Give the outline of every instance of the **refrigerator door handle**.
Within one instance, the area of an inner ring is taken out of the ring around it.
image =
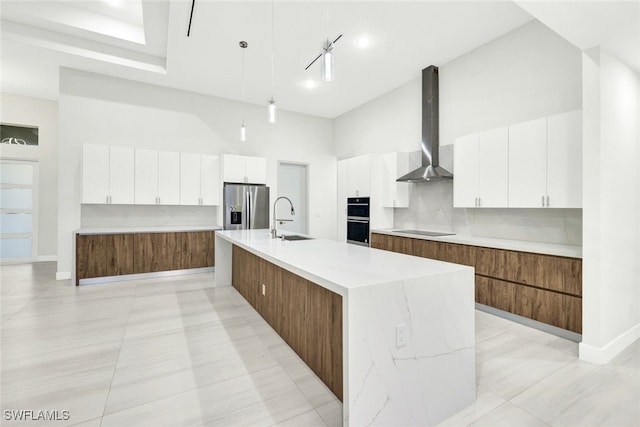
[[[247,206],[246,210],[247,216],[246,229],[251,229],[251,204],[252,200],[251,199],[251,195],[250,191],[247,191],[247,202],[246,206]]]

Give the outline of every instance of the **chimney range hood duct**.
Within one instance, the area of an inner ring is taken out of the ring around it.
[[[453,174],[439,166],[439,107],[438,68],[432,65],[422,70],[422,141],[421,148],[422,166],[415,170],[395,180],[401,182],[419,183],[420,182],[432,182],[453,179]]]

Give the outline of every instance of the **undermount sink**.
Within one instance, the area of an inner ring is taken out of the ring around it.
[[[309,240],[313,239],[312,237],[308,237],[299,235],[285,235],[281,237],[283,240],[292,241],[305,240]]]

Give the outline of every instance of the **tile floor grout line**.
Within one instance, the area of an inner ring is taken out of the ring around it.
[[[111,380],[109,384],[109,389],[105,401],[102,414],[100,421],[100,425],[101,427],[104,420],[106,410],[114,380],[117,369],[120,356],[125,339],[130,317],[138,286],[138,281],[136,280],[134,292],[130,296],[131,300],[130,302],[124,329],[123,328],[122,337],[118,351],[115,361]]]

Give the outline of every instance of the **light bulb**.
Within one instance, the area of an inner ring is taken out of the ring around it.
[[[241,123],[240,134],[240,140],[243,142],[247,141],[246,140],[246,128],[243,121],[242,125]]]
[[[276,123],[276,120],[277,106],[273,97],[268,101],[268,119],[269,123]]]
[[[333,81],[334,77],[334,62],[333,45],[328,40],[323,48],[322,61],[322,81]]]

